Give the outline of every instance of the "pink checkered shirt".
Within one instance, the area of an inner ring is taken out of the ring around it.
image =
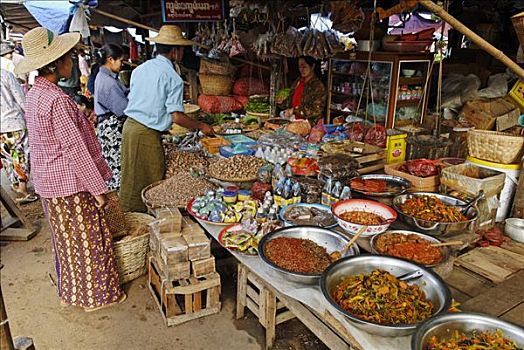
[[[88,120],[79,110],[71,98],[64,93],[58,86],[42,77],[37,77],[34,85],[26,96],[25,109],[25,115],[29,138],[31,173],[36,192],[42,197],[47,198],[64,197],[81,192],[88,192],[95,195],[107,192],[106,181],[111,178],[111,171],[102,155],[100,145]]]

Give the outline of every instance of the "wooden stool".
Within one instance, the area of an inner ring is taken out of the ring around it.
[[[260,323],[266,330],[266,349],[270,349],[273,345],[275,340],[275,329],[276,325],[280,324],[296,317],[295,316],[274,294],[259,278],[248,270],[243,264],[239,263],[238,268],[236,319],[244,317],[245,306],[252,311],[258,319]]]

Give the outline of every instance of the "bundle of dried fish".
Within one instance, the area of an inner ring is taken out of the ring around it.
[[[253,43],[252,48],[255,52],[258,57],[262,59],[266,56],[271,53],[271,52],[270,48],[274,38],[274,33],[270,31],[269,32],[259,35],[256,41]]]
[[[289,26],[287,30],[284,32],[276,34],[273,42],[271,48],[271,52],[275,54],[281,55],[287,57],[298,57],[302,55],[302,46],[301,48],[302,34],[295,27]]]
[[[331,14],[332,28],[341,32],[346,33],[354,32],[360,29],[365,19],[365,15],[361,8],[357,5],[357,1],[330,1],[331,9]]]
[[[317,208],[313,206],[295,205],[290,205],[285,211],[283,215],[284,219],[294,225],[312,225],[316,226],[325,227],[331,226],[336,224],[336,221],[328,207],[324,210]]]

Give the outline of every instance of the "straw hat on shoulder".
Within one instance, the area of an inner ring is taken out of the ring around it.
[[[190,46],[196,44],[196,43],[192,41],[187,39],[183,36],[181,28],[175,25],[163,25],[160,29],[159,34],[154,37],[147,37],[146,40],[151,41],[155,43],[166,45],[177,46]]]
[[[69,33],[58,35],[47,29],[42,27],[38,27],[29,31],[23,36],[22,43],[24,51],[24,59],[17,64],[15,68],[15,74],[23,74],[43,67],[53,62],[68,52],[79,42],[81,37],[80,33]]]

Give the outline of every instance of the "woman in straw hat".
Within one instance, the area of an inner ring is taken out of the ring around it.
[[[183,81],[174,68],[174,62],[179,62],[183,59],[184,46],[191,46],[193,42],[184,38],[181,29],[174,25],[163,25],[156,37],[146,39],[156,43],[157,57],[146,62],[135,69],[131,75],[130,92],[128,96],[129,101],[125,113],[128,117],[123,127],[120,200],[124,211],[143,211],[147,210],[141,199],[141,190],[152,183],[163,179],[165,168],[164,154],[161,141],[161,134],[170,129],[173,123],[189,129],[198,129],[207,134],[212,134],[213,130],[209,125],[192,119],[184,113],[183,98]]]
[[[54,247],[59,296],[63,304],[83,307],[87,311],[96,310],[122,301],[126,298],[119,284],[119,277],[113,250],[113,242],[104,211],[107,202],[105,181],[111,177],[111,171],[102,156],[100,147],[89,121],[78,109],[74,102],[57,85],[60,78],[70,78],[72,68],[71,51],[81,38],[79,33],[69,33],[58,36],[45,28],[39,27],[26,33],[23,38],[25,57],[15,68],[15,73],[25,73],[36,69],[40,73],[26,97],[26,117],[31,155],[31,165],[35,189],[42,198],[44,209],[50,224],[52,240]]]

